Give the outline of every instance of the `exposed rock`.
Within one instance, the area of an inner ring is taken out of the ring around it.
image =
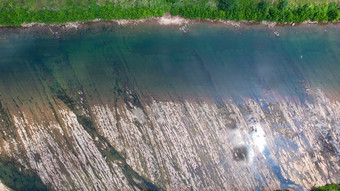
[[[10,189],[1,183],[1,180],[0,182],[0,190],[5,191],[11,191],[11,189]]]
[[[2,153],[6,153],[21,163],[27,168],[34,169],[45,184],[50,185],[56,190],[76,189],[81,190],[127,190],[138,188],[138,184],[147,180],[160,188],[171,190],[187,189],[224,190],[251,190],[257,188],[268,190],[302,186],[308,188],[319,186],[332,182],[339,182],[339,160],[340,152],[339,148],[340,104],[329,100],[319,91],[314,92],[315,103],[299,104],[287,101],[274,104],[249,100],[242,106],[231,103],[219,105],[205,101],[153,101],[149,103],[141,103],[141,108],[129,102],[121,101],[115,106],[109,103],[102,105],[88,105],[96,133],[89,132],[84,125],[79,122],[80,118],[62,102],[58,100],[53,104],[54,112],[48,107],[41,108],[46,114],[39,119],[35,119],[37,110],[20,109],[10,114],[17,136],[3,134],[0,148]],[[110,146],[118,152],[117,156],[106,154]],[[132,175],[126,172],[126,164],[139,175]]]

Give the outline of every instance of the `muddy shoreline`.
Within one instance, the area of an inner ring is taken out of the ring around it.
[[[14,27],[0,26],[0,40],[5,40],[8,36],[19,35],[24,33],[41,38],[47,37],[48,38],[63,38],[70,37],[74,34],[78,34],[84,32],[91,32],[95,33],[103,30],[106,31],[114,31],[126,28],[133,30],[137,27],[146,26],[151,26],[156,28],[161,27],[165,27],[170,30],[177,31],[190,34],[190,31],[197,25],[207,24],[212,26],[223,27],[229,30],[236,30],[240,32],[247,30],[259,28],[265,28],[271,31],[275,36],[279,37],[282,31],[290,27],[324,27],[323,30],[327,31],[327,27],[338,27],[340,22],[317,22],[289,23],[285,23],[269,22],[265,21],[261,22],[237,21],[201,19],[186,19],[179,17],[164,16],[162,17],[154,17],[145,19],[131,20],[112,20],[108,21],[100,19],[84,22],[71,22],[59,24],[33,23],[23,24],[19,27]]]
[[[186,19],[179,16],[174,16],[166,15],[162,17],[154,17],[143,19],[139,19],[135,20],[131,19],[118,19],[110,20],[96,19],[89,21],[84,21],[70,22],[58,24],[53,23],[47,24],[49,23],[39,23],[35,22],[29,23],[24,23],[19,26],[21,27],[8,26],[4,26],[0,25],[0,29],[18,29],[16,28],[25,29],[35,27],[56,27],[68,30],[69,29],[77,29],[87,25],[100,24],[104,23],[105,24],[110,24],[122,26],[132,26],[137,25],[142,23],[151,22],[157,23],[161,25],[184,26],[188,24],[200,23],[204,23],[223,24],[227,26],[237,27],[241,27],[243,25],[263,25],[269,28],[272,28],[276,26],[296,26],[310,24],[320,25],[323,26],[329,24],[333,24],[335,25],[340,23],[340,21],[331,22],[325,21],[327,22],[307,21],[300,23],[295,22],[287,23],[283,23],[267,21],[257,22],[259,21],[244,21],[246,20],[240,21],[225,20],[201,19]]]

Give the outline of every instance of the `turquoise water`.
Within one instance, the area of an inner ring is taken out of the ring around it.
[[[340,25],[280,27],[269,29],[261,25],[247,26],[236,28],[216,24],[198,23],[191,25],[188,32],[184,33],[175,26],[162,26],[152,23],[146,23],[140,25],[123,27],[115,26],[93,25],[77,31],[60,33],[60,38],[47,35],[38,35],[34,32],[20,31],[11,32],[7,29],[0,30],[0,77],[1,91],[9,91],[18,93],[30,91],[40,84],[46,83],[50,87],[56,82],[65,89],[76,91],[81,88],[90,95],[101,97],[105,100],[118,87],[137,91],[141,96],[159,99],[183,99],[212,98],[218,101],[230,98],[239,101],[249,98],[275,100],[285,98],[301,101],[307,98],[306,88],[318,88],[333,94],[339,93],[340,79]],[[280,31],[280,37],[276,36],[272,31]]]
[[[62,31],[56,36],[51,35],[48,28],[18,29],[0,29],[0,113],[14,113],[20,111],[31,110],[26,114],[37,113],[42,115],[29,116],[32,120],[49,119],[49,114],[45,112],[47,107],[53,108],[54,101],[62,101],[77,114],[75,105],[88,107],[94,104],[116,105],[121,98],[134,101],[134,106],[151,98],[158,100],[198,100],[209,99],[219,103],[231,100],[241,103],[249,98],[262,99],[271,102],[279,102],[282,98],[300,102],[312,99],[307,90],[320,89],[333,98],[339,100],[340,86],[340,25],[308,25],[293,27],[279,27],[269,29],[261,25],[242,26],[241,28],[228,27],[224,25],[207,23],[197,23],[190,25],[188,32],[184,33],[175,26],[161,26],[155,23],[125,26],[99,24],[85,26],[78,30]],[[282,188],[301,188],[291,181],[285,179],[275,161],[270,156],[269,151],[265,149],[266,162],[280,181]],[[275,36],[274,31],[278,31],[281,36]],[[78,104],[79,100],[88,102]],[[123,92],[133,92],[128,94]]]

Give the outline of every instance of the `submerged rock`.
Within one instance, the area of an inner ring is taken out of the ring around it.
[[[60,39],[47,37],[13,36],[0,43],[0,112],[0,156],[16,163],[14,172],[30,172],[28,176],[20,176],[22,180],[29,180],[31,176],[53,190],[267,190],[285,189],[301,190],[340,181],[340,112],[337,44],[339,40],[338,29],[332,29],[327,33],[309,32],[306,36],[286,35],[305,30],[293,27],[283,31],[279,39],[268,29],[246,31],[203,28],[196,29],[190,24],[190,33],[183,35],[174,26],[172,32],[158,25],[151,30],[146,27],[136,28],[136,33],[120,28],[120,32],[109,32],[116,29],[99,25],[94,30],[105,31],[88,35],[82,30],[68,34],[76,36],[68,38],[62,32]]]
[[[2,133],[1,144],[1,153],[11,157],[27,168],[34,170],[45,184],[56,190],[76,189],[81,190],[128,190],[138,188],[152,188],[172,190],[188,189],[223,190],[250,190],[261,188],[266,190],[320,186],[332,182],[339,182],[339,131],[340,103],[331,101],[320,92],[314,92],[315,102],[302,104],[285,101],[275,104],[250,100],[241,105],[230,103],[220,105],[207,101],[161,101],[141,102],[139,106],[124,101],[119,98],[116,104],[104,103],[83,105],[83,108],[89,108],[89,122],[84,123],[79,116],[60,99],[52,99],[50,107],[42,105],[38,108],[34,106],[25,107],[21,106],[10,109],[12,104],[7,103],[10,119],[13,123],[10,127],[14,130],[11,134]],[[94,100],[86,100],[88,104]],[[89,128],[89,124],[94,126]]]

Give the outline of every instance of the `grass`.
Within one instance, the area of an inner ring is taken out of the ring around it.
[[[316,189],[316,187],[311,190],[314,191],[340,191],[340,185],[338,184],[330,184],[328,185],[323,186],[321,187],[317,187]]]
[[[31,10],[47,10],[45,9],[54,10],[59,10],[66,9],[70,8],[74,6],[82,8],[87,8],[92,5],[96,4],[97,5],[113,4],[122,6],[122,8],[131,8],[136,6],[157,7],[161,5],[166,4],[167,2],[180,5],[199,5],[199,7],[206,7],[217,8],[218,0],[13,0],[14,3],[21,7],[27,7]],[[339,0],[291,0],[290,2],[291,4],[302,5],[309,3],[315,3],[320,4],[330,2],[339,2]],[[279,0],[265,0],[271,4]],[[263,0],[253,0],[255,2],[259,2]],[[0,0],[5,2],[10,0]]]
[[[132,8],[137,6],[146,7],[159,7],[167,3],[167,0],[11,0],[13,3],[17,5],[17,7],[25,8],[29,8],[30,11],[47,10],[64,10],[69,9],[74,7],[81,8],[88,8],[92,5],[99,5],[104,6],[102,5],[112,4],[116,6],[119,6],[125,9]],[[0,2],[7,2],[10,0],[0,0]]]

